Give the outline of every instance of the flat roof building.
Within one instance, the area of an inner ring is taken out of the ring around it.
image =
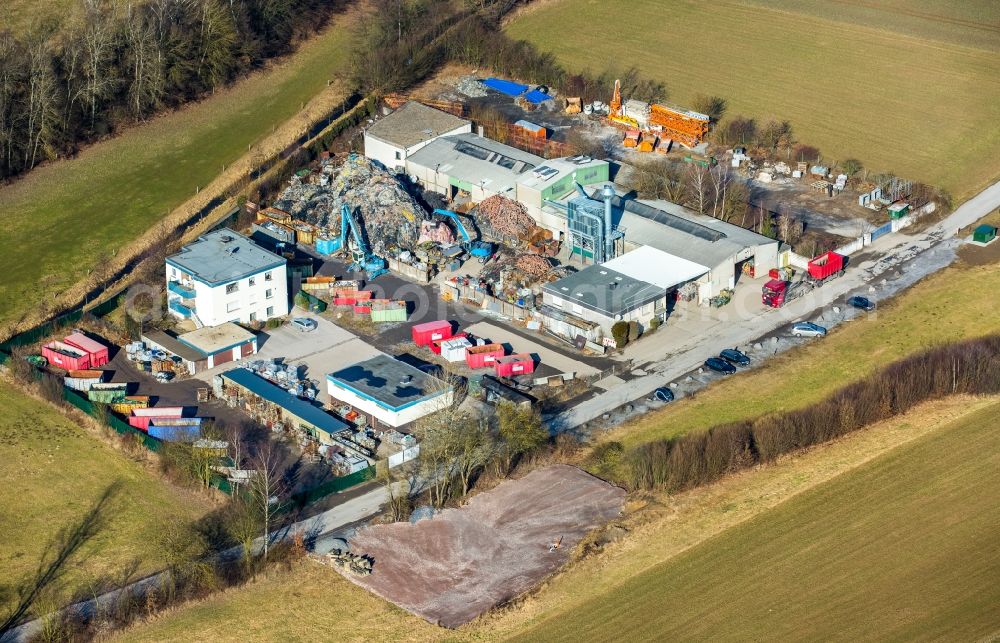
[[[376,427],[378,422],[384,426],[399,428],[446,407],[452,403],[454,398],[453,387],[444,381],[430,375],[411,365],[386,355],[379,355],[327,375],[328,391],[332,399],[345,403],[370,417]]]
[[[387,116],[377,121],[365,131],[364,142],[364,153],[367,158],[378,161],[388,169],[399,171],[404,169],[408,157],[439,137],[444,136],[471,132],[471,121],[424,105],[418,102],[411,101],[406,103]]]
[[[249,396],[263,400],[279,410],[282,420],[304,431],[312,437],[327,445],[340,444],[333,436],[351,428],[347,423],[287,391],[245,368],[237,368],[225,372],[221,376],[225,385],[236,388],[238,402],[246,403]]]
[[[468,192],[472,200],[478,202],[497,193],[512,199],[516,198],[516,185],[520,177],[545,162],[544,158],[495,141],[471,134],[461,134],[438,138],[408,158],[405,171],[426,188],[454,199],[459,190]]]
[[[166,276],[169,312],[181,319],[194,319],[196,326],[214,326],[231,321],[250,323],[286,315],[289,311],[286,259],[259,246],[246,237],[229,229],[225,228],[204,235],[194,242],[184,246],[181,251],[166,258]]]
[[[521,175],[517,180],[516,197],[526,208],[539,225],[552,231],[557,239],[565,232],[566,219],[564,214],[545,207],[547,201],[556,201],[574,192],[576,182],[584,186],[609,182],[610,172],[609,162],[581,155],[547,160],[532,170]]]

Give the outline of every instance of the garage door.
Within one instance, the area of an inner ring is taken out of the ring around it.
[[[214,365],[217,366],[229,362],[233,361],[233,349],[228,349],[217,353],[213,357]]]

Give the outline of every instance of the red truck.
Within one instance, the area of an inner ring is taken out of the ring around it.
[[[809,261],[807,265],[807,272],[803,279],[793,282],[773,278],[762,287],[762,303],[768,307],[777,308],[822,284],[829,279],[838,277],[844,273],[844,256],[831,251],[823,254]]]

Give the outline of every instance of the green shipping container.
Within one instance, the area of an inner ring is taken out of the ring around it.
[[[311,312],[320,313],[325,312],[327,308],[327,304],[323,301],[312,295],[304,291],[301,291],[295,296],[294,301],[295,305],[300,308]]]
[[[371,317],[372,321],[378,323],[405,322],[407,319],[407,312],[405,306],[394,307],[390,308],[376,309],[373,305],[371,312]]]
[[[108,404],[112,404],[124,402],[126,395],[126,391],[122,390],[93,390],[88,391],[88,399],[93,402]]]
[[[996,238],[997,234],[997,227],[986,224],[982,224],[975,229],[973,235],[973,240],[979,243],[988,243]]]

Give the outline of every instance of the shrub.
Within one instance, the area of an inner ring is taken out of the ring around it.
[[[629,342],[629,323],[624,321],[619,321],[614,324],[611,329],[612,335],[616,342],[617,348],[624,348]]]

